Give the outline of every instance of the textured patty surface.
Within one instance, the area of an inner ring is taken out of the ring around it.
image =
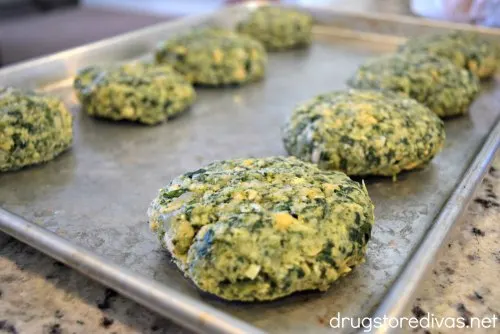
[[[352,91],[336,92],[320,95],[304,103],[296,108],[283,130],[284,145],[289,153],[301,159],[315,163],[322,169],[343,171],[349,175],[374,175],[393,176],[402,171],[409,170],[425,165],[443,148],[445,138],[444,123],[427,108],[414,100],[391,92],[368,91]]]
[[[479,81],[475,75],[455,65],[448,60],[423,54],[395,54],[380,57],[369,61],[359,67],[355,74],[349,79],[348,84],[354,88],[363,89],[387,90],[402,93],[425,105],[441,117],[457,116],[468,112],[469,107],[479,91]]]
[[[272,50],[278,50],[310,45],[311,40],[313,19],[310,15],[296,10],[276,7],[263,6],[253,11],[247,19],[239,23],[237,28],[239,32],[246,34],[262,42],[267,49]]]
[[[232,160],[216,162],[198,170],[181,175],[161,190],[148,211],[150,226],[173,256],[176,263],[199,288],[225,299],[247,301],[275,299],[297,291],[314,289],[325,290],[337,279],[351,271],[352,267],[364,261],[366,247],[374,221],[373,206],[365,187],[351,180],[344,173],[319,170],[316,166],[291,157],[273,157],[262,159]]]
[[[74,82],[76,93],[84,108],[89,115],[116,120],[126,120],[135,121],[151,125],[162,122],[186,109],[194,102],[196,94],[192,86],[178,73],[172,67],[165,65],[160,66],[141,63],[132,63],[115,67],[102,67],[94,66],[86,68],[79,72]]]
[[[235,33],[227,30],[208,28],[194,31],[185,35],[181,35],[167,41],[159,46],[156,52],[156,62],[161,63],[171,64],[174,68],[185,76],[189,81],[199,85],[218,86],[244,83],[260,79],[264,76],[267,62],[267,55],[261,43],[245,35]]]
[[[0,88],[0,171],[16,170],[26,166],[49,161],[71,146],[73,137],[72,126],[72,116],[58,98],[38,95],[34,93],[25,93],[13,88]]]
[[[490,77],[495,73],[498,62],[498,56],[495,47],[487,41],[483,40],[478,36],[472,33],[462,32],[457,31],[448,34],[428,35],[409,39],[405,44],[400,47],[400,52],[433,54],[448,59],[458,66],[467,69],[481,78],[486,78]]]

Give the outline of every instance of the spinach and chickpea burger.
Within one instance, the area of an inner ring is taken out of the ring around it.
[[[163,122],[187,109],[194,101],[196,95],[193,86],[171,67],[167,65],[156,65],[137,62],[123,65],[106,67],[92,66],[81,70],[74,80],[74,87],[77,96],[81,102],[84,109],[89,115],[114,120],[127,120],[152,125]]]
[[[247,36],[230,31],[216,28],[205,28],[196,30],[186,34],[175,37],[163,43],[157,48],[155,56],[157,63],[171,65],[189,81],[197,85],[210,86],[220,86],[242,84],[260,79],[264,76],[267,62],[267,55],[261,43]]]
[[[31,165],[37,164],[51,160],[70,147],[73,139],[72,124],[72,116],[60,100],[54,97],[44,96],[29,92],[22,92],[13,88],[0,88],[0,171],[16,170]]]
[[[492,77],[496,70],[498,62],[498,56],[495,47],[490,42],[483,40],[477,35],[473,33],[456,31],[446,34],[440,34],[428,35],[411,38],[399,48],[399,52],[410,53],[422,53],[435,55],[449,60],[459,67],[467,69],[482,79]]]
[[[423,54],[393,54],[379,57],[371,60],[360,66],[354,75],[349,79],[348,83],[352,88],[365,89],[386,90],[401,93],[410,97],[425,105],[442,118],[461,115],[467,113],[470,105],[479,91],[479,80],[475,75],[445,59]]]
[[[284,144],[290,154],[303,160],[315,163],[322,169],[342,171],[349,175],[370,175],[393,176],[403,171],[425,166],[442,148],[445,140],[445,133],[443,121],[424,106],[412,99],[390,92],[351,90],[320,95],[297,107],[283,129]]]
[[[200,289],[228,300],[253,301],[276,299],[303,290],[325,290],[338,278],[350,272],[352,267],[363,262],[374,219],[373,206],[365,187],[347,177],[344,173],[320,170],[315,166],[292,157],[271,157],[261,159],[231,160],[215,162],[198,170],[179,176],[162,189],[152,203],[148,211],[150,226],[173,257],[176,264]]]
[[[238,24],[237,29],[240,33],[246,34],[262,42],[267,50],[281,50],[307,46],[311,43],[313,19],[309,14],[297,10],[291,9],[267,6],[263,6],[250,13],[249,17]]]

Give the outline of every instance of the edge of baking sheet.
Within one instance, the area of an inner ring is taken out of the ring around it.
[[[192,330],[214,333],[258,333],[262,331],[234,317],[179,293],[163,285],[117,265],[87,249],[73,244],[67,240],[31,222],[0,208],[0,230],[60,261],[109,287]],[[497,123],[480,151],[464,175],[463,179],[446,203],[435,222],[423,239],[420,245],[384,298],[374,315],[401,316],[417,287],[452,227],[459,219],[490,163],[500,141],[500,122]],[[28,71],[41,68],[58,60],[77,57],[90,50],[116,44],[122,47],[124,42],[130,39],[136,39],[153,32],[165,29],[192,25],[211,18],[215,15],[226,15],[232,11],[259,6],[261,2],[251,2],[225,8],[217,12],[179,19],[174,21],[163,23],[51,55],[20,63],[0,70],[0,78],[8,82],[25,80]],[[480,28],[462,24],[440,22],[389,14],[369,14],[337,10],[333,8],[318,6],[304,6],[305,9],[351,20],[358,18],[369,20],[452,29],[470,30],[497,36],[500,30]],[[379,328],[377,333],[392,333],[391,328]],[[46,72],[35,72],[28,75],[42,77]],[[66,73],[71,69],[65,68]]]
[[[48,55],[12,64],[4,68],[0,68],[0,84],[2,84],[2,78],[6,78],[10,81],[18,82],[27,79],[23,74],[27,69],[42,68],[61,59],[65,59],[78,58],[81,54],[110,45],[121,45],[125,42],[131,39],[138,41],[141,36],[148,35],[157,31],[161,31],[168,27],[169,29],[192,25],[215,16],[227,16],[233,11],[254,8],[266,4],[267,1],[250,1],[245,3],[229,6],[214,12],[175,19],[167,22],[159,23],[140,29],[63,51]],[[461,30],[478,32],[484,35],[498,38],[500,35],[500,29],[480,27],[467,24],[451,22],[445,22],[401,15],[382,13],[362,13],[353,11],[339,10],[331,6],[319,5],[307,5],[299,6],[286,4],[279,6],[296,7],[313,12],[320,18],[324,15],[351,20],[362,19],[367,21],[392,23],[393,24],[418,25],[419,27],[440,28],[452,30],[456,29]],[[33,76],[41,76],[47,73],[43,71],[41,72],[30,73],[30,78]],[[64,69],[67,70],[77,70],[75,69]]]
[[[462,180],[444,205],[437,218],[423,238],[420,244],[395,281],[372,316],[382,318],[386,317],[393,318],[404,316],[413,298],[422,279],[434,264],[441,247],[446,241],[454,227],[460,220],[477,187],[482,180],[500,146],[500,121],[498,118],[496,124],[489,134],[484,144],[463,176]],[[400,333],[400,328],[392,328],[386,324],[371,332],[379,334],[388,333]]]
[[[207,333],[229,333],[233,334],[254,333],[263,333],[262,331],[221,311],[183,295],[174,290],[120,266],[106,259],[83,247],[73,244],[69,241],[46,229],[5,210],[0,207],[0,230],[75,269],[81,273],[117,291],[141,304],[146,306],[164,316],[171,318],[181,325],[196,331]]]

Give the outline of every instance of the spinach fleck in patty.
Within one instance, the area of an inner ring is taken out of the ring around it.
[[[235,33],[227,30],[211,28],[207,28],[193,31],[187,34],[175,37],[161,44],[156,51],[156,62],[163,64],[170,64],[190,81],[197,85],[218,86],[237,84],[241,84],[260,79],[264,76],[267,59],[267,55],[261,43],[247,36]]]
[[[482,79],[493,76],[496,70],[498,62],[498,56],[494,45],[487,41],[480,38],[477,34],[466,32],[455,31],[455,32],[444,34],[427,35],[410,39],[398,49],[402,52],[409,53],[421,53],[430,54],[445,58],[451,61],[458,66],[467,69]]]
[[[72,116],[58,98],[39,95],[31,92],[25,93],[13,88],[0,88],[0,171],[16,170],[29,165],[37,164],[51,160],[71,146],[73,137],[72,126]]]
[[[194,102],[196,94],[192,86],[178,73],[169,66],[165,65],[160,66],[142,63],[131,63],[119,66],[109,67],[92,66],[81,70],[75,79],[74,86],[76,93],[84,108],[89,115],[116,120],[126,120],[139,122],[150,125],[162,122],[185,110]]]
[[[252,12],[247,19],[239,23],[237,27],[238,31],[248,35],[262,42],[267,49],[272,50],[278,50],[294,48],[309,45],[311,41],[313,20],[309,14],[291,9],[277,7],[263,6]]]
[[[349,175],[373,175],[394,176],[402,171],[417,168],[425,165],[442,149],[445,138],[444,123],[427,108],[414,100],[389,92],[351,90],[344,92],[334,92],[317,96],[297,107],[286,124],[283,131],[284,144],[289,153],[303,160],[315,163],[322,169],[343,171]]]
[[[148,211],[150,225],[162,243],[170,252],[179,268],[201,289],[225,299],[247,301],[270,300],[285,296],[297,291],[314,289],[325,290],[337,279],[351,271],[352,267],[363,262],[374,219],[373,206],[365,187],[351,180],[344,173],[319,170],[316,166],[291,157],[273,157],[261,159],[231,160],[215,162],[198,170],[179,176],[162,189],[152,203]]]
[[[434,56],[430,56],[423,54],[394,54],[373,59],[362,65],[358,69],[348,82],[352,88],[386,90],[402,93],[427,106],[440,117],[445,117],[461,115],[467,112],[470,105],[479,91],[479,81],[475,75],[457,66],[445,59]]]

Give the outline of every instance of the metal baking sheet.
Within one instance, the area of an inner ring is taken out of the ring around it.
[[[307,292],[266,303],[229,303],[201,293],[177,270],[148,229],[146,210],[157,190],[179,174],[215,160],[239,157],[261,157],[285,154],[280,136],[280,128],[296,104],[319,93],[345,88],[345,81],[357,67],[369,57],[394,51],[404,37],[423,33],[475,28],[390,16],[374,16],[336,11],[330,8],[305,7],[316,17],[315,38],[311,48],[270,54],[266,80],[238,88],[197,89],[198,101],[188,112],[165,124],[152,127],[129,123],[115,123],[93,119],[81,112],[71,88],[72,78],[77,69],[90,64],[115,62],[146,56],[159,41],[196,26],[208,24],[231,27],[257,5],[247,4],[228,8],[216,13],[166,23],[1,70],[0,84],[39,90],[62,97],[75,116],[75,140],[73,149],[47,164],[0,175],[0,217],[0,229],[28,243],[167,316],[195,330],[215,332],[255,332],[257,328],[267,332],[330,333],[329,319],[339,313],[345,317],[362,317],[372,314],[386,295],[384,310],[393,311],[398,299],[394,294],[407,284],[413,287],[419,282],[399,279],[391,295],[389,290],[416,250],[419,257],[410,261],[424,267],[431,262],[425,256],[437,251],[444,238],[443,233],[436,236],[435,226],[451,227],[474,190],[498,144],[499,126],[493,131],[500,114],[500,83],[498,79],[485,84],[467,116],[446,121],[447,142],[444,150],[425,169],[399,175],[397,183],[388,178],[369,178],[365,181],[375,205],[376,222],[365,263],[337,282],[325,293]],[[476,29],[487,38],[500,38],[499,30]],[[451,209],[447,223],[442,210]],[[427,249],[417,249],[423,239]],[[425,239],[429,229],[434,238]]]

